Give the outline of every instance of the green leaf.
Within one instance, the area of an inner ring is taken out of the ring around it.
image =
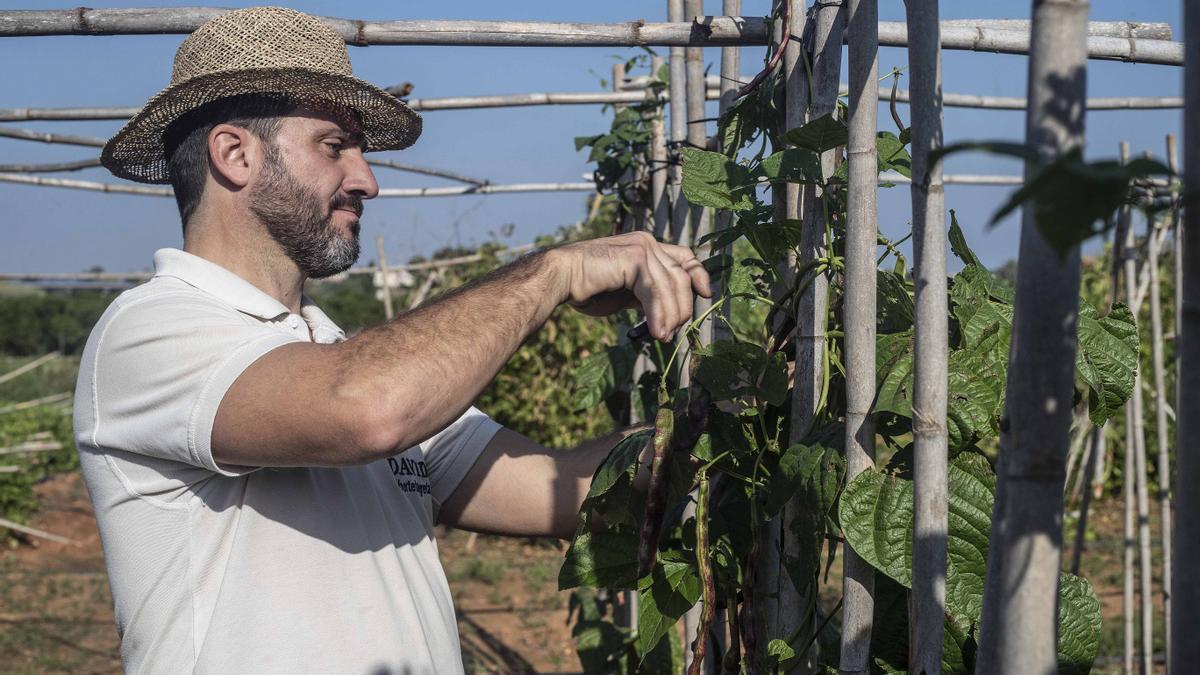
[[[638,532],[631,528],[623,527],[593,531],[589,530],[578,532],[567,551],[559,575],[559,591],[581,586],[632,589],[636,581]]]
[[[796,658],[795,650],[783,639],[775,638],[768,642],[767,655],[772,658],[775,666],[782,672],[786,672],[790,662]]]
[[[978,258],[968,245],[963,232],[956,217],[956,211],[950,208],[951,224],[949,234],[949,243],[953,254],[957,257],[966,265],[975,265],[983,268],[982,264]]]
[[[613,489],[622,477],[632,480],[635,476],[640,464],[639,459],[642,451],[653,435],[653,429],[644,429],[628,435],[617,444],[597,469],[593,477],[585,502],[593,502]]]
[[[1059,673],[1065,675],[1085,675],[1090,672],[1099,649],[1099,642],[1102,620],[1100,603],[1091,585],[1085,578],[1066,573],[1060,577],[1059,596],[1059,622],[1058,661]]]
[[[575,373],[575,388],[572,398],[572,405],[576,411],[586,410],[602,402],[618,390],[620,386],[631,379],[639,348],[632,344],[624,344],[611,347],[588,356],[581,362]]]
[[[681,150],[683,161],[682,191],[690,203],[697,205],[721,209],[744,210],[755,207],[754,192],[756,184],[747,168],[718,153],[687,147]]]
[[[1079,309],[1078,342],[1076,368],[1078,377],[1088,390],[1089,413],[1092,423],[1098,426],[1120,411],[1133,392],[1138,364],[1140,344],[1134,316],[1125,304],[1117,304],[1107,316],[1100,317],[1098,311],[1088,303],[1081,301]]]
[[[910,178],[912,174],[911,156],[903,143],[894,133],[884,131],[877,134],[877,144],[878,166],[880,172],[893,171]]]
[[[877,327],[878,333],[892,333],[901,332],[912,327],[915,319],[915,306],[907,284],[902,275],[884,270],[877,270],[877,310],[879,319]]]
[[[948,517],[946,600],[948,618],[947,631],[961,647],[960,652],[964,668],[967,664],[971,645],[963,627],[978,623],[981,615],[995,485],[995,476],[985,457],[973,452],[963,452],[950,462],[948,480],[949,504]],[[841,496],[839,514],[847,543],[872,566],[906,588],[911,589],[912,513],[912,481],[872,470],[861,474],[848,484]],[[1058,649],[1061,672],[1088,673],[1098,648],[1100,625],[1099,603],[1087,581],[1064,573],[1060,580],[1060,636]],[[877,595],[877,602],[887,605],[886,595]],[[886,585],[877,585],[877,593],[886,589]]]
[[[638,580],[638,629],[635,646],[639,655],[645,655],[659,644],[660,640],[675,626],[679,618],[695,605],[701,594],[701,583],[694,564],[677,557],[664,556],[651,574]]]
[[[830,113],[817,118],[802,126],[788,131],[785,135],[785,140],[788,144],[820,153],[844,145],[848,142],[848,130],[845,124],[837,119]]]
[[[956,616],[977,619],[982,609],[983,582],[995,479],[985,458],[975,453],[963,452],[950,463],[948,477],[949,506],[948,517],[946,601],[947,611]],[[839,517],[846,540],[856,553],[874,567],[906,587],[911,588],[913,482],[876,471],[868,471],[859,475],[847,485],[840,498]]]
[[[799,148],[790,148],[773,154],[763,159],[758,168],[756,175],[764,177],[773,182],[810,183],[821,183],[822,175],[819,155],[807,149]]]

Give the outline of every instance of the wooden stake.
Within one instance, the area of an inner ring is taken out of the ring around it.
[[[19,376],[36,369],[54,360],[60,356],[59,352],[55,351],[46,354],[0,376],[0,384],[3,384]]]
[[[1069,441],[1077,334],[1080,273],[1079,246],[1073,246],[1062,256],[1052,249],[1039,229],[1032,206],[1023,207],[1012,344],[1010,350],[1005,411],[1002,421],[996,488],[976,673],[1047,673],[1057,670],[1058,584],[1061,566],[1063,491],[1065,456]],[[1043,163],[1083,145],[1086,90],[1087,21],[1089,6],[1087,0],[1033,1],[1025,143],[1037,149]],[[1030,162],[1026,175],[1038,167]]]
[[[846,481],[874,467],[875,435],[871,414],[875,396],[876,282],[878,155],[876,146],[878,97],[878,9],[876,0],[849,0],[847,11],[849,98],[848,178],[843,315],[846,375],[846,422],[845,433]],[[839,670],[847,674],[871,672],[870,649],[874,608],[874,569],[847,545],[843,559],[842,633]]]
[[[1156,417],[1157,469],[1158,476],[1157,495],[1160,510],[1162,546],[1162,590],[1165,625],[1170,626],[1172,613],[1171,596],[1171,534],[1170,471],[1166,390],[1165,385],[1165,347],[1162,324],[1161,290],[1159,280],[1159,257],[1160,237],[1156,236],[1154,219],[1148,218],[1148,244],[1150,248],[1147,264],[1150,271],[1150,315],[1152,338],[1151,342],[1154,385],[1154,400]],[[1165,639],[1166,653],[1170,653],[1170,634],[1168,629]]]
[[[378,260],[378,270],[381,281],[381,289],[385,315],[386,320],[391,321],[394,317],[390,278],[386,259],[383,235],[377,235],[376,241]]]

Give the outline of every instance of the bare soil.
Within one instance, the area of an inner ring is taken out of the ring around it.
[[[65,474],[36,487],[42,508],[30,525],[74,540],[74,546],[31,538],[0,552],[0,671],[16,673],[120,673],[119,645],[99,540],[87,493],[78,474]],[[563,552],[552,542],[469,535],[458,530],[439,533],[439,546],[457,610],[467,672],[546,673],[581,671],[567,621],[568,593],[558,592],[556,579]],[[1110,497],[1093,504],[1082,572],[1092,583],[1102,603],[1104,625],[1097,671],[1114,672],[1119,669],[1122,638],[1122,577],[1123,517],[1119,500]],[[1161,610],[1159,548],[1154,548],[1155,608]],[[1074,523],[1068,517],[1064,566],[1069,566]],[[1161,617],[1155,625],[1156,650],[1162,652]],[[1158,541],[1158,514],[1150,514],[1154,540]],[[837,585],[840,564],[835,564],[828,584]],[[833,588],[825,599],[832,605]]]

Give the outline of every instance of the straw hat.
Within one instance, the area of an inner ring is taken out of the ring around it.
[[[272,7],[258,7],[228,12],[202,25],[183,42],[176,53],[171,84],[156,95],[105,145],[100,161],[116,176],[147,183],[169,183],[163,136],[169,125],[186,113],[208,103],[236,95],[260,93],[279,93],[297,101],[329,101],[354,111],[359,115],[368,151],[399,149],[410,146],[421,133],[422,119],[403,102],[371,84],[354,77],[343,37],[320,20],[295,10]]]

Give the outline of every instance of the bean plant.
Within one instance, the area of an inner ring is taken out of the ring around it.
[[[819,153],[844,149],[848,137],[842,109],[792,129],[781,128],[778,78],[768,78],[723,115],[717,127],[724,151],[681,147],[682,193],[691,204],[732,214],[731,226],[695,243],[719,252],[704,262],[722,289],[710,312],[689,324],[674,345],[624,342],[586,359],[577,370],[575,402],[584,408],[626,396],[638,355],[654,366],[628,397],[655,426],[626,437],[596,472],[559,574],[560,589],[581,589],[572,600],[579,654],[587,672],[698,672],[703,655],[729,673],[788,672],[805,663],[836,672],[839,602],[820,595],[840,548],[848,545],[876,570],[872,661],[877,673],[907,669],[913,528],[913,286],[900,243],[879,235],[875,426],[879,450],[878,466],[845,483],[842,449],[845,419],[842,313],[842,250],[845,225],[845,164],[824,176]],[[974,672],[995,486],[996,443],[1001,429],[1014,306],[1013,288],[971,251],[953,209],[948,241],[963,267],[949,282],[949,519],[943,671]],[[1039,227],[1055,229],[1054,241],[1067,247],[1098,231],[1095,223],[1118,206],[1136,175],[1157,171],[1156,164],[1127,169],[1074,156],[1040,167],[997,216],[1022,204],[1039,210]],[[1105,311],[1081,299],[1074,403],[1098,425],[1120,411],[1133,386],[1139,346],[1133,314],[1122,304]],[[795,303],[819,274],[829,279],[821,405],[810,426],[794,437],[789,430],[791,337]],[[1064,572],[1060,584],[1059,668],[1064,674],[1090,671],[1100,640],[1100,604],[1088,580]],[[608,186],[645,157],[648,121],[661,112],[650,105],[620,111],[609,133],[577,140],[577,147],[589,147]],[[761,556],[781,556],[780,565],[807,605],[798,632],[788,635],[757,635],[754,616],[763,599],[754,571]],[[771,199],[786,182],[819,187],[825,255],[803,265],[797,264],[800,221],[780,220]],[[761,546],[759,532],[794,497],[805,506],[791,533],[798,543],[795,556]],[[693,664],[683,664],[677,629],[681,617],[698,603],[702,608],[699,635],[709,636],[723,617],[722,640],[697,639]],[[908,132],[878,133],[879,169],[909,175]],[[623,590],[637,594],[638,623],[628,630],[614,625],[606,599]],[[634,485],[646,448],[654,453],[648,494]],[[959,148],[1016,154],[1034,162],[1019,145],[973,144]],[[710,345],[696,342],[704,319],[727,324]],[[1092,195],[1085,216],[1067,212],[1070,202]],[[683,363],[679,346],[691,343],[690,357]],[[683,367],[690,372],[690,386],[679,386]]]

